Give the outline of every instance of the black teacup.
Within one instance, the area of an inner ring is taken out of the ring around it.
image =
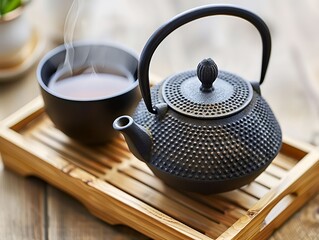
[[[126,114],[130,114],[135,108],[140,96],[138,86],[137,73],[138,59],[137,55],[126,49],[115,45],[95,43],[84,43],[79,42],[73,44],[74,55],[72,67],[73,73],[71,74],[63,69],[59,70],[64,63],[66,52],[64,45],[58,47],[47,53],[38,65],[37,74],[38,81],[41,88],[41,93],[44,100],[46,112],[56,127],[70,137],[85,144],[103,144],[112,139],[116,133],[112,127],[113,120],[119,116]]]

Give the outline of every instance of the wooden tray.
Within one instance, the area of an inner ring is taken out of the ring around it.
[[[55,128],[44,112],[41,98],[38,98],[0,124],[0,149],[5,166],[10,169],[24,176],[33,175],[42,179],[73,196],[86,206],[92,214],[111,224],[125,224],[155,239],[263,239],[267,237],[319,190],[319,152],[314,148],[306,144],[286,139],[278,156],[268,168],[252,183],[240,189],[222,194],[205,196],[197,194],[179,192],[165,185],[150,172],[146,165],[133,157],[128,150],[123,139],[119,137],[107,146],[96,148],[85,147],[71,140]]]

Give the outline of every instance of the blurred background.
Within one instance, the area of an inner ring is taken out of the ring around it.
[[[133,0],[94,0],[86,1],[81,0],[78,13],[73,19],[77,19],[73,36],[73,40],[90,40],[114,42],[124,45],[140,53],[151,34],[163,23],[182,11],[201,5],[213,3],[228,3],[247,8],[262,17],[269,27],[272,35],[272,53],[268,70],[265,80],[261,87],[262,94],[271,106],[281,125],[285,136],[319,145],[319,33],[317,25],[319,21],[319,2],[315,0],[293,1],[260,0],[224,1],[200,0],[196,1],[188,0]],[[248,80],[255,80],[259,79],[261,63],[261,42],[258,32],[246,21],[231,17],[220,16],[201,19],[191,23],[173,32],[158,48],[153,58],[151,66],[151,73],[163,79],[172,74],[186,70],[195,69],[198,63],[204,58],[210,57],[214,59],[219,68],[239,75]],[[32,63],[26,71],[9,79],[4,78],[0,68],[0,120],[14,112],[40,94],[36,78],[36,66],[41,56],[51,49],[63,42],[64,23],[67,12],[72,3],[72,0],[32,0],[25,8],[25,14],[34,32],[36,45],[44,47],[37,56],[33,56]],[[14,181],[18,185],[25,184],[23,179],[0,170],[0,192],[1,190],[1,181]],[[50,188],[53,193],[72,202],[70,199],[57,191]],[[289,239],[301,239],[300,235],[292,232]],[[274,239],[286,239],[279,235],[274,235]],[[32,185],[43,184],[36,181],[27,184]],[[9,198],[0,199],[0,204]],[[32,58],[32,51],[28,57]]]

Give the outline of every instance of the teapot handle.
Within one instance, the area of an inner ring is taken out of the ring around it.
[[[171,33],[176,29],[187,23],[197,19],[213,15],[228,15],[238,17],[246,20],[256,27],[260,34],[262,41],[263,48],[261,74],[259,84],[263,83],[268,65],[271,51],[271,38],[269,30],[264,21],[258,16],[250,11],[232,6],[214,5],[208,5],[189,10],[178,15],[163,25],[155,32],[152,35],[147,42],[141,54],[138,70],[139,70],[139,76],[140,88],[144,101],[149,112],[156,114],[158,109],[152,106],[149,82],[149,68],[151,59],[155,51],[161,42]]]

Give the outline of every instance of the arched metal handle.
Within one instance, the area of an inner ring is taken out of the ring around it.
[[[238,17],[246,20],[256,27],[260,34],[262,41],[263,50],[262,57],[262,63],[260,80],[259,84],[261,84],[264,80],[269,61],[271,49],[271,36],[268,27],[262,19],[253,13],[247,10],[232,6],[212,5],[208,5],[189,10],[178,15],[163,25],[155,32],[152,35],[147,42],[141,54],[138,70],[139,70],[139,82],[142,95],[148,111],[155,114],[158,111],[152,106],[149,83],[149,68],[151,59],[155,51],[159,45],[168,35],[181,26],[194,20],[205,17],[215,15],[228,15]]]

